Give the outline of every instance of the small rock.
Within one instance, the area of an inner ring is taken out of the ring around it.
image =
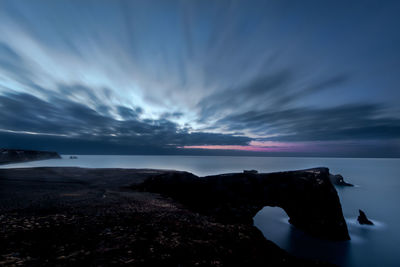
[[[359,224],[364,225],[364,224],[369,225],[374,225],[373,222],[368,219],[365,213],[361,210],[359,210],[359,215],[357,221],[358,219]]]

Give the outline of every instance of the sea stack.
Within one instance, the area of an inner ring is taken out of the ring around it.
[[[364,225],[374,225],[372,221],[369,220],[366,215],[362,210],[359,210],[359,215],[357,221],[358,219],[359,224]]]

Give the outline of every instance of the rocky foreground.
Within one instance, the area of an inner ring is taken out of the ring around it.
[[[259,230],[252,225],[252,216],[265,205],[281,206],[289,215],[293,224],[311,234],[326,238],[346,240],[348,236],[336,191],[329,180],[329,172],[327,168],[269,174],[230,174],[199,178],[187,172],[139,169],[31,168],[18,169],[0,169],[0,265],[51,266],[81,265],[96,266],[122,265],[139,266],[330,266],[317,261],[298,259],[287,253],[265,238]],[[339,237],[333,237],[330,231]]]
[[[61,158],[59,154],[56,152],[42,151],[24,150],[12,149],[8,149],[0,148],[0,165],[3,164],[15,163],[22,162],[40,160],[50,159]]]

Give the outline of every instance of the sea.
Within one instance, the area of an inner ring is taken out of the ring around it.
[[[40,167],[49,166],[70,166],[92,168],[148,168],[182,170],[191,172],[199,176],[237,172],[241,172],[246,169],[254,169],[260,172],[271,172],[303,169],[315,167],[328,167],[333,174],[341,174],[347,182],[354,184],[354,187],[336,187],[351,237],[350,241],[333,242],[312,237],[289,224],[287,214],[279,207],[264,207],[254,218],[254,225],[260,229],[267,239],[272,241],[285,250],[299,257],[324,260],[344,267],[363,266],[400,266],[400,159],[368,158],[322,158],[300,157],[237,157],[215,156],[127,156],[105,155],[77,155],[77,159],[70,159],[70,155],[62,155],[62,159],[55,159],[3,165],[0,168]],[[375,226],[364,226],[358,224],[357,219],[359,209],[363,210],[373,222]]]

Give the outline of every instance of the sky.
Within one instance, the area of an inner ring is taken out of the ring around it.
[[[0,0],[0,147],[51,150],[73,154],[143,154],[320,156],[359,157],[400,157],[400,1],[330,1],[262,1],[186,0],[180,1],[64,0]]]

